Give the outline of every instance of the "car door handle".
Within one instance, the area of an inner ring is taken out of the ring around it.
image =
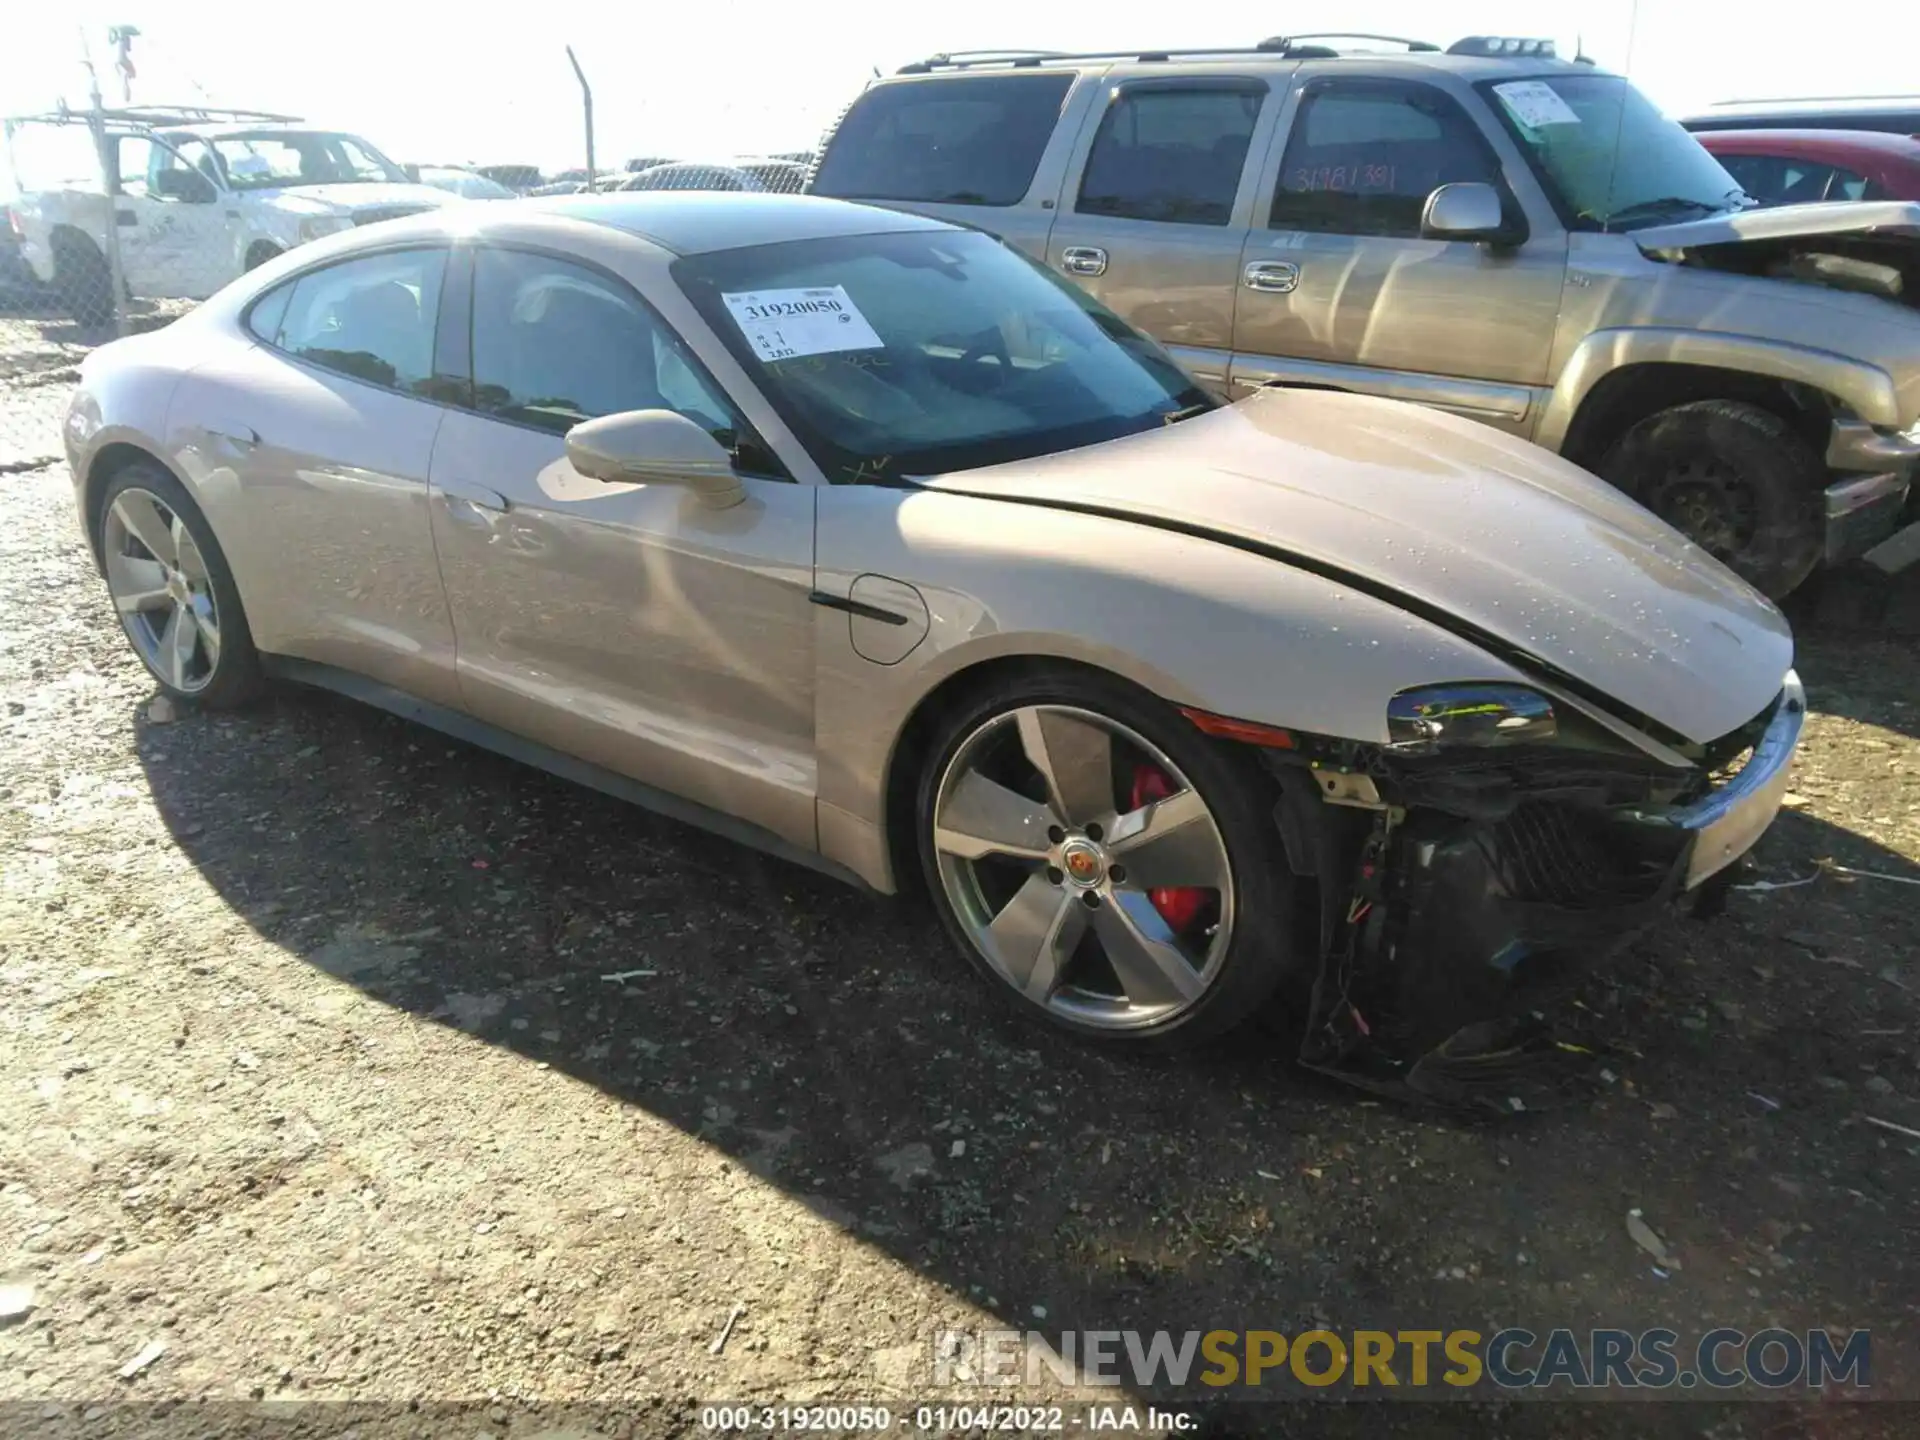
[[[505,513],[510,507],[506,497],[496,491],[459,479],[441,479],[433,482],[448,498],[460,500],[481,509]]]
[[[135,227],[138,223],[137,218],[133,210],[116,209],[116,222],[119,227]]]
[[[1063,249],[1061,257],[1061,267],[1070,274],[1089,276],[1099,276],[1107,270],[1108,254],[1103,248],[1094,246],[1069,246]]]
[[[1247,288],[1270,293],[1290,293],[1296,289],[1300,274],[1299,265],[1289,261],[1258,261],[1246,265],[1243,272],[1243,282]]]

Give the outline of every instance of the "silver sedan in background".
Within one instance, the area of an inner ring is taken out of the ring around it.
[[[333,688],[882,892],[924,887],[964,957],[1019,1009],[1072,1035],[1124,1045],[1200,1042],[1284,1000],[1307,1063],[1376,1088],[1465,1097],[1484,1070],[1505,1095],[1516,1035],[1548,984],[1725,876],[1776,813],[1804,707],[1787,626],[1766,599],[1615,490],[1553,455],[1469,421],[1366,397],[1275,389],[1223,408],[1150,342],[1090,298],[989,236],[886,210],[790,195],[666,193],[530,201],[407,218],[312,244],[256,270],[171,327],[94,351],[65,423],[80,515],[127,635],[167,694],[213,707],[243,703],[274,675]]]

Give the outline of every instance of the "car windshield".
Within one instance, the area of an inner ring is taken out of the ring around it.
[[[1730,174],[1680,124],[1668,119],[1628,81],[1614,76],[1557,74],[1528,80],[1484,82],[1481,87],[1519,142],[1530,164],[1575,229],[1624,230],[1721,212],[1750,203]]]
[[[789,242],[685,257],[672,266],[679,283],[833,482],[882,482],[1027,458],[1157,427],[1214,405],[1163,351],[1086,295],[990,237],[968,231],[918,231]]]
[[[405,172],[366,142],[348,134],[312,131],[276,131],[208,137],[232,189],[243,190],[326,184],[407,182]]]

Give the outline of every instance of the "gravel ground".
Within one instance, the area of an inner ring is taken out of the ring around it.
[[[1610,1085],[1576,1109],[1473,1125],[1378,1104],[1300,1075],[1257,1036],[1187,1062],[1107,1059],[1017,1026],[944,949],[929,919],[333,698],[288,690],[248,714],[150,722],[151,685],[119,633],[71,516],[56,423],[78,350],[49,319],[0,320],[0,1024],[0,1285],[31,1286],[31,1312],[0,1321],[0,1433],[138,1430],[152,1401],[220,1400],[194,1433],[273,1412],[286,1433],[529,1433],[565,1411],[583,1427],[643,1436],[697,1433],[696,1400],[895,1399],[928,1392],[933,1334],[947,1328],[1553,1328],[1871,1327],[1876,1391],[1917,1400],[1920,1144],[1863,1117],[1919,1129],[1920,586],[1868,605],[1839,585],[1801,606],[1802,666],[1814,708],[1786,812],[1760,848],[1754,879],[1811,884],[1736,893],[1721,920],[1675,922],[1583,989],[1577,1020],[1609,1053]],[[1844,1437],[1914,1434],[1920,1406],[1279,1406],[1219,1419],[1217,1433]],[[1680,1264],[1661,1276],[1626,1232],[1637,1207]],[[386,1401],[327,1411],[231,1402]],[[166,1349],[130,1380],[118,1372],[156,1340]]]

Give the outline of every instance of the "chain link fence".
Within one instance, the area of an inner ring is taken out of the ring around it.
[[[642,154],[597,167],[546,172],[527,164],[438,164],[394,160],[351,132],[306,127],[289,115],[206,107],[99,106],[8,118],[0,189],[0,475],[58,463],[61,415],[86,352],[114,338],[163,326],[260,263],[326,234],[443,205],[492,203],[524,196],[680,189],[795,193],[805,188],[812,154],[802,149],[693,160],[666,154]],[[813,133],[814,127],[786,124],[780,133]]]

